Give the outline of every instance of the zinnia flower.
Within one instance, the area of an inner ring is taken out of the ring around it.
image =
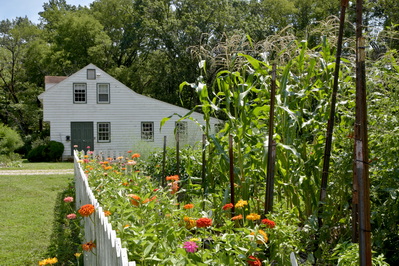
[[[239,220],[243,219],[243,217],[240,213],[240,215],[235,216],[230,219],[232,220]]]
[[[227,210],[233,208],[233,204],[231,203],[227,203],[229,204],[225,204],[222,208],[223,210]]]
[[[97,246],[96,245],[94,242],[90,241],[91,242],[88,242],[84,244],[82,244],[82,249],[85,251],[90,251]]]
[[[140,154],[136,153],[135,153],[130,157],[133,158],[139,158],[140,156]]]
[[[200,228],[208,227],[212,225],[212,219],[208,218],[200,218],[196,221],[196,225],[199,229]]]
[[[107,210],[106,211],[105,209],[104,214],[106,217],[111,215],[111,212]]]
[[[196,220],[192,218],[186,216],[182,219],[184,220],[186,229],[190,230],[191,229],[196,226]]]
[[[275,222],[266,218],[262,220],[261,219],[261,223],[266,225],[268,228],[274,228],[275,226]]]
[[[268,242],[268,235],[262,230],[258,230],[258,235],[256,239],[257,239],[257,244],[262,244]],[[255,232],[251,232],[250,235],[255,236]]]
[[[73,202],[74,198],[72,197],[65,197],[63,201],[66,202]]]
[[[262,266],[262,262],[257,258],[253,256],[249,256],[249,260],[247,261],[249,265],[254,266]]]
[[[198,245],[193,241],[186,241],[183,246],[186,250],[188,252],[193,253],[197,251],[198,247]]]
[[[178,175],[175,175],[171,176],[167,176],[166,179],[168,181],[172,180],[173,181],[178,181],[179,180],[179,176]]]
[[[138,196],[134,194],[128,194],[128,196],[132,198],[130,201],[134,206],[138,206],[140,203],[140,199],[142,199]]]
[[[54,258],[51,258],[45,259],[41,261],[39,261],[39,265],[48,265],[48,264],[50,265],[54,264],[58,262],[58,260],[55,256]]]
[[[68,214],[67,217],[66,215],[67,219],[73,220],[71,219],[76,219],[77,215],[73,213],[72,214]]]
[[[250,213],[250,214],[246,216],[246,219],[254,221],[255,220],[259,220],[261,218],[260,215],[259,215],[255,213]]]
[[[84,217],[88,217],[89,216],[95,212],[95,209],[93,205],[91,204],[85,204],[87,205],[83,205],[78,211],[80,215]]]
[[[176,182],[172,182],[171,185],[171,194],[174,194],[178,191],[179,187],[177,182],[175,181]]]
[[[235,208],[242,208],[246,205],[248,205],[248,202],[243,200],[240,200],[236,203]]]
[[[190,209],[194,208],[194,204],[187,204],[183,206],[183,209]]]

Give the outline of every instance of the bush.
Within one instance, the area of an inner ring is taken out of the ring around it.
[[[61,158],[64,150],[64,146],[61,142],[51,141],[46,144],[43,144],[38,146],[30,151],[27,156],[28,161],[33,162],[42,162],[59,161]]]
[[[5,154],[7,155],[12,153],[17,149],[23,145],[23,142],[20,136],[16,131],[5,125],[1,124],[0,125],[0,154]]]

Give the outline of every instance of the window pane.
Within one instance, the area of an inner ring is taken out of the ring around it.
[[[87,69],[87,78],[88,80],[92,80],[96,79],[96,70],[94,69]]]
[[[106,122],[108,123],[98,123],[98,142],[110,142],[110,123]]]
[[[74,103],[86,103],[86,84],[74,84]]]
[[[109,96],[110,92],[109,88],[109,84],[97,84],[98,102],[99,103],[109,103]]]
[[[153,122],[142,122],[141,129],[141,139],[147,141],[153,141],[154,137],[153,130]]]
[[[180,141],[181,140],[186,140],[187,138],[188,133],[188,129],[187,122],[185,121],[179,121],[181,122],[176,122],[176,132],[178,133]]]

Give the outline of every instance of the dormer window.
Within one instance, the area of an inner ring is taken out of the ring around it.
[[[95,80],[96,78],[96,69],[87,69],[87,79],[90,80]]]
[[[97,103],[110,103],[110,85],[108,84],[97,84]]]

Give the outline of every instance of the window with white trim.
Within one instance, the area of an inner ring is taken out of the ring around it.
[[[95,80],[96,78],[96,69],[87,69],[87,79],[90,80]]]
[[[97,142],[109,142],[111,141],[110,134],[111,136],[110,122],[98,122],[97,125]]]
[[[188,126],[187,121],[180,121],[175,123],[176,131],[179,137],[179,141],[180,140],[184,141],[187,140],[188,132]]]
[[[73,97],[74,103],[86,103],[87,101],[87,96],[86,98],[87,92],[87,84],[85,83],[76,83],[74,84],[73,85]]]
[[[101,83],[97,84],[97,103],[110,103],[110,85],[108,84]]]
[[[154,141],[154,123],[152,122],[141,122],[141,140],[146,141]]]

